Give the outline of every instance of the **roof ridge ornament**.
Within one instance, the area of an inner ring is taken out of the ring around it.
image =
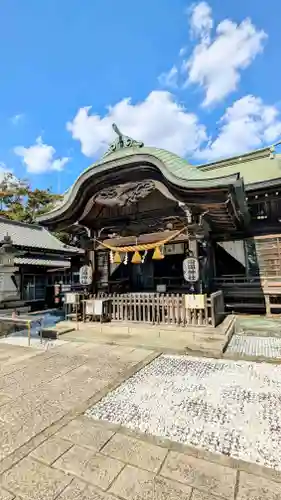
[[[115,123],[114,124],[113,122],[112,127],[114,131],[117,135],[118,137],[111,144],[106,152],[103,156],[104,157],[108,156],[110,154],[122,149],[133,147],[138,147],[140,148],[144,146],[144,143],[140,141],[135,140],[130,137],[123,134],[121,132]]]

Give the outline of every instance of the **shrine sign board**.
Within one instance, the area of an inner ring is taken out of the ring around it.
[[[65,296],[65,303],[68,304],[72,304],[72,305],[80,303],[79,302],[79,294],[75,293],[66,293]]]
[[[172,243],[174,244],[169,244],[165,245],[163,251],[164,255],[173,255],[184,254],[184,243]]]
[[[207,298],[206,294],[189,294],[185,295],[185,308],[188,309],[205,309],[206,305]]]
[[[85,301],[85,314],[88,315],[94,315],[101,316],[103,313],[103,300],[101,299],[90,299]]]
[[[86,286],[91,284],[92,282],[92,270],[91,266],[85,265],[81,267],[79,273],[79,278],[80,284]]]
[[[199,279],[199,264],[198,259],[197,259],[193,257],[187,257],[183,262],[183,272],[184,278],[187,282],[194,283],[198,281]]]

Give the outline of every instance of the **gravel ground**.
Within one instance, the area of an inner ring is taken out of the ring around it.
[[[162,355],[123,384],[86,412],[89,417],[105,420],[126,426],[131,429],[170,439],[259,464],[281,470],[281,366],[241,361],[219,360],[181,356]]]
[[[234,353],[251,356],[260,356],[272,358],[281,358],[281,338],[271,337],[263,337],[240,335],[233,335],[226,352]]]

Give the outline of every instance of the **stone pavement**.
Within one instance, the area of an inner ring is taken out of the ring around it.
[[[62,330],[58,337],[66,341],[71,341],[94,342],[100,344],[105,344],[120,345],[161,351],[171,353],[171,352],[207,356],[218,358],[222,355],[224,349],[233,331],[235,323],[235,316],[229,315],[225,319],[215,330],[212,326],[196,327],[183,327],[170,324],[163,325],[141,324],[126,322],[111,321],[110,323],[82,322],[78,324],[79,329],[76,331],[76,323],[69,321],[62,321],[57,325]],[[64,328],[68,331],[64,334]]]
[[[0,346],[0,500],[194,500],[277,500],[281,499],[281,474],[261,467],[163,440],[131,432],[124,428],[93,420],[84,416],[84,411],[158,355],[147,350],[112,346],[73,343],[64,345],[44,353],[34,350],[5,345]]]
[[[237,357],[242,358],[240,357],[271,359],[278,361],[281,361],[281,338],[265,336],[264,337],[249,335],[243,335],[233,335],[231,339],[227,348],[226,354],[236,354]]]

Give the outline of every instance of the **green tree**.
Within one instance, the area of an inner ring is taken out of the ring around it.
[[[10,173],[5,173],[0,185],[0,216],[13,220],[30,223],[36,223],[36,218],[41,215],[49,211],[54,207],[55,203],[62,199],[62,195],[52,193],[51,188],[43,189],[32,189],[27,180],[20,180],[16,178]],[[71,235],[65,232],[59,232],[53,234],[64,243],[69,244],[71,243]]]
[[[25,204],[26,218],[29,219],[29,222],[34,222],[37,216],[41,215],[51,210],[54,206],[56,202],[62,199],[62,196],[51,192],[50,188],[44,190],[36,189],[34,190],[29,189],[27,195],[27,199]]]
[[[0,215],[6,217],[10,218],[14,220],[25,220],[25,201],[28,195],[29,186],[26,180],[20,180],[16,178],[10,173],[5,173],[1,182],[0,183]]]
[[[37,188],[33,190],[29,185],[28,181],[16,179],[12,174],[6,172],[0,185],[0,215],[13,220],[17,220],[25,222],[32,223],[36,221],[36,217],[47,212],[52,209],[55,203],[63,197],[57,194],[52,193],[50,188],[42,190]]]

